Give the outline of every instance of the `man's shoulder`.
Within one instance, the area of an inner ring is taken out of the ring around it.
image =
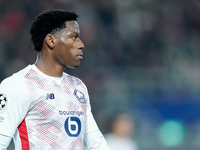
[[[70,75],[66,73],[64,73],[63,76],[64,76],[64,80],[65,80],[71,84],[76,85],[74,86],[80,85],[84,87],[85,89],[86,87],[86,86],[83,81],[79,78],[72,75]]]
[[[79,78],[72,75],[70,75],[64,72],[63,74],[64,78],[65,79],[66,79],[72,82],[81,82],[83,81]]]
[[[28,66],[22,69],[10,76],[4,79],[1,83],[2,84],[10,85],[11,83],[13,85],[20,84],[24,78],[24,77],[30,68],[30,66]]]

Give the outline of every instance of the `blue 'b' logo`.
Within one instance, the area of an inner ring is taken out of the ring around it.
[[[81,123],[79,118],[75,117],[68,117],[66,120],[64,125],[66,133],[71,137],[76,137],[80,134],[81,128]]]

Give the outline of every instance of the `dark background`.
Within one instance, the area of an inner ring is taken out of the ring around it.
[[[35,62],[36,54],[30,41],[29,26],[37,14],[46,9],[58,8],[76,11],[80,16],[78,20],[81,31],[81,38],[85,45],[84,54],[84,59],[79,69],[74,70],[66,69],[66,72],[82,79],[87,86],[89,91],[93,114],[103,134],[109,133],[108,123],[109,117],[118,112],[126,112],[130,114],[134,120],[135,128],[133,139],[138,143],[140,150],[200,150],[200,144],[200,60],[200,0],[111,0],[96,0],[94,1],[84,0],[2,0],[0,2],[0,81],[26,66]],[[163,124],[171,120],[176,121],[184,130],[180,142],[172,146],[163,142],[160,132]]]

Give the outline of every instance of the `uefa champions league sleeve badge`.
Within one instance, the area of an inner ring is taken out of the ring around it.
[[[6,107],[4,106],[6,106],[8,101],[6,95],[1,93],[0,94],[0,111]]]

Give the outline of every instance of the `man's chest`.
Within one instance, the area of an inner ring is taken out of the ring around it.
[[[46,130],[54,133],[55,134],[59,134],[64,133],[70,137],[72,136],[73,137],[77,136],[81,133],[84,128],[86,120],[86,100],[87,102],[86,96],[83,89],[76,87],[78,88],[70,88],[62,87],[61,86],[57,88],[47,89],[39,89],[35,90],[34,95],[32,92],[30,99],[31,103],[28,114],[27,115],[26,120],[29,125],[30,129],[34,131],[34,132],[38,132],[38,128],[42,128],[42,130]]]

